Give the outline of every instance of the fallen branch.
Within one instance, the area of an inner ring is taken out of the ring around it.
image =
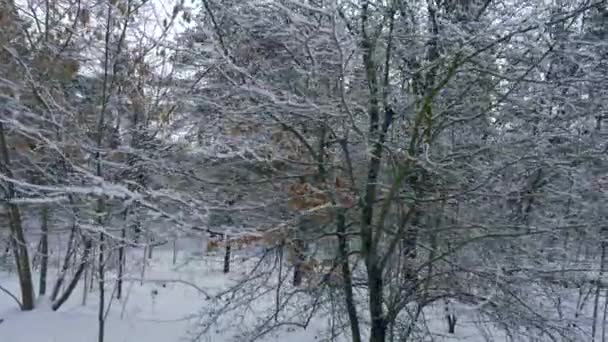
[[[210,295],[207,291],[192,283],[184,280],[178,279],[152,279],[142,278],[131,277],[127,278],[123,278],[123,281],[142,281],[152,283],[176,283],[188,286],[193,288],[197,291],[205,296],[207,300],[216,298],[218,296]]]
[[[20,300],[8,290],[2,286],[0,284],[0,290],[2,291],[11,297],[18,305],[20,309],[22,308],[22,304]]]

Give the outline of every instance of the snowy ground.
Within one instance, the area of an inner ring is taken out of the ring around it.
[[[106,330],[106,342],[119,342],[143,341],[152,342],[173,342],[189,340],[194,317],[201,308],[208,304],[204,295],[191,284],[210,292],[219,291],[231,281],[221,271],[221,261],[216,257],[206,257],[204,261],[188,261],[189,257],[188,253],[180,253],[176,265],[172,264],[172,252],[168,250],[156,250],[145,271],[145,281],[140,283],[141,267],[130,272],[132,280],[125,284],[125,298],[121,301],[113,300],[107,317]],[[20,312],[11,298],[4,293],[0,293],[0,319],[5,319],[0,325],[0,342],[80,342],[97,341],[97,313],[98,303],[96,291],[89,293],[86,305],[82,306],[83,288],[82,283],[78,289],[58,312],[53,312],[45,298],[41,298],[36,309],[32,312]],[[0,273],[0,285],[18,295],[18,285],[14,274]],[[314,340],[313,331],[293,332],[290,341],[297,342]],[[219,333],[215,336],[207,336],[203,340],[223,342],[225,338]],[[265,341],[284,341],[281,337],[265,339]],[[238,269],[232,275],[238,275]],[[108,286],[108,292],[114,290]]]
[[[221,272],[221,261],[219,256],[199,256],[193,261],[194,252],[179,251],[177,261],[174,266],[171,249],[156,250],[145,271],[145,281],[141,282],[141,265],[129,271],[131,279],[125,284],[125,297],[120,301],[113,299],[107,317],[105,342],[129,342],[136,341],[159,342],[191,341],[193,329],[196,329],[195,318],[202,308],[210,304],[200,290],[213,293],[221,290],[233,281]],[[11,298],[0,292],[0,318],[5,320],[0,325],[0,342],[82,342],[97,341],[97,291],[88,294],[86,305],[82,305],[83,297],[83,284],[77,290],[59,312],[53,312],[44,298],[39,299],[38,307],[32,312],[20,312]],[[287,341],[294,342],[305,342],[318,340],[320,335],[319,328],[327,319],[319,319],[306,329],[291,329],[278,335],[264,337],[263,342]],[[442,322],[438,320],[436,326],[428,327],[438,334],[434,341],[483,341],[477,329],[472,324],[462,321],[468,328],[460,326],[456,335],[444,338],[440,337],[445,330]],[[230,317],[222,323],[222,327],[203,337],[202,341],[222,342],[231,340],[232,330],[237,331],[240,327],[230,325]],[[18,293],[17,283],[14,274],[0,273],[0,284],[14,293]],[[230,276],[237,277],[243,270],[245,263],[237,261],[239,256],[235,256],[234,269]],[[142,251],[134,251],[132,257],[141,259]],[[107,291],[112,292],[110,285]]]

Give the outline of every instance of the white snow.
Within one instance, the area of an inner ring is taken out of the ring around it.
[[[192,256],[188,251],[179,251],[176,265],[172,265],[172,250],[155,250],[151,260],[145,271],[145,280],[141,283],[140,270],[130,270],[124,289],[124,297],[120,301],[113,299],[107,317],[105,342],[128,342],[135,341],[158,342],[169,342],[188,341],[198,312],[207,305],[211,304],[200,290],[213,293],[222,290],[231,282],[221,271],[221,257],[205,256],[203,260],[186,260]],[[97,341],[97,322],[98,294],[96,290],[88,294],[86,305],[82,306],[83,286],[82,280],[76,292],[58,312],[53,312],[47,299],[43,298],[39,299],[36,309],[30,312],[20,312],[15,303],[6,293],[0,292],[0,319],[4,320],[0,325],[0,342],[82,342]],[[0,273],[0,285],[18,296],[18,285],[15,273]],[[293,342],[313,341],[314,329],[292,332],[289,340]],[[228,341],[223,337],[231,334],[218,333],[213,336],[207,336],[201,341]],[[107,280],[106,292],[108,296],[114,289],[114,282],[111,278]],[[142,258],[142,250],[134,251],[133,258]],[[52,287],[55,271],[50,272],[49,287]],[[264,339],[268,342],[284,340],[278,337]],[[238,269],[229,275],[235,276],[240,273]]]
[[[143,281],[141,275],[141,264],[129,269],[122,300],[112,299],[106,322],[105,342],[130,342],[134,341],[161,342],[191,341],[197,331],[197,319],[201,313],[213,308],[214,303],[206,298],[208,294],[218,293],[224,290],[240,276],[247,272],[248,264],[238,253],[234,256],[233,271],[227,276],[222,273],[222,255],[207,255],[194,250],[191,242],[189,248],[178,248],[176,264],[172,263],[172,249],[166,245],[154,251],[153,257],[146,266]],[[83,285],[82,280],[76,292],[58,312],[53,312],[47,298],[39,298],[35,311],[21,312],[9,296],[0,292],[0,319],[4,320],[0,325],[0,342],[97,342],[98,291],[94,290],[88,294],[86,305],[83,305]],[[438,307],[435,313],[430,313],[435,319],[424,318],[429,322],[427,329],[433,333],[434,341],[463,341],[478,342],[485,341],[474,321],[460,316],[456,335],[448,335],[441,311]],[[307,342],[321,340],[330,317],[315,317],[307,329],[287,328],[263,337],[261,342]],[[198,341],[230,342],[247,328],[228,316],[222,318],[210,332],[202,336]],[[0,272],[0,285],[18,296],[18,286],[15,273]],[[106,290],[107,298],[114,290],[114,275],[108,272]],[[144,253],[141,249],[131,251],[129,260],[141,259]],[[251,309],[251,313],[268,308],[270,303],[261,301],[256,308]],[[56,271],[51,269],[49,283],[51,289]],[[254,321],[261,317],[249,317],[246,321]],[[496,336],[492,341],[504,341]]]

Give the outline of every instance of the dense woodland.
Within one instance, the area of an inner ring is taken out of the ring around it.
[[[453,333],[461,316],[454,308],[465,306],[489,329],[502,332],[509,341],[606,341],[608,313],[608,73],[608,0],[0,0],[0,253],[0,270],[14,269],[21,289],[17,294],[0,287],[23,311],[36,310],[39,296],[58,311],[78,286],[90,287],[89,301],[99,301],[99,342],[104,342],[104,314],[110,302],[121,299],[133,250],[145,250],[142,259],[159,246],[185,239],[206,238],[206,249],[224,257],[224,272],[235,272],[234,254],[253,246],[262,251],[247,260],[253,264],[236,285],[203,301],[192,339],[200,338],[228,314],[241,312],[261,298],[271,298],[273,304],[260,312],[238,341],[255,341],[283,327],[304,328],[316,317],[332,315],[327,341],[377,342],[426,341],[425,311],[436,310]]]

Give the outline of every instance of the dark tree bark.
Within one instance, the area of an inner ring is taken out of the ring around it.
[[[125,259],[125,251],[127,243],[126,244],[127,226],[127,221],[129,213],[129,207],[124,211],[124,215],[125,223],[121,230],[121,240],[119,245],[118,254],[118,260],[117,291],[116,298],[120,300],[122,296],[123,284],[124,271]]]
[[[294,265],[293,282],[293,286],[300,286],[302,282],[303,278],[303,274],[302,267],[305,258],[304,253],[304,243],[298,239],[294,241]]]
[[[73,292],[82,276],[83,272],[85,272],[89,257],[92,247],[92,241],[88,238],[86,238],[85,243],[85,247],[81,261],[72,279],[63,293],[52,305],[52,309],[56,311],[67,301]],[[55,292],[58,292],[61,284],[58,280],[53,291],[54,296],[56,296]]]
[[[126,236],[126,224],[121,231],[121,239],[120,246],[118,252],[118,269],[117,292],[117,299],[121,299],[122,295],[123,281],[124,268],[125,260]]]
[[[357,309],[353,293],[352,276],[348,257],[349,253],[348,242],[346,235],[346,229],[344,208],[338,212],[337,219],[337,227],[339,254],[343,281],[342,283],[345,296],[345,302],[349,319],[352,338],[353,342],[361,342],[361,337],[359,321],[357,313]]]
[[[75,237],[76,231],[76,222],[73,223],[68,240],[67,247],[62,266],[60,273],[56,281],[51,294],[51,301],[55,301],[57,297],[65,279],[66,274],[69,267],[69,262],[74,252],[73,247],[73,242]]]
[[[149,244],[147,252],[147,257],[148,259],[152,259],[153,254],[154,240],[152,239]]]
[[[42,208],[42,219],[41,230],[42,232],[40,245],[41,263],[39,283],[39,295],[43,297],[46,293],[47,282],[48,262],[49,257],[48,242],[48,232],[49,210],[46,206]]]
[[[34,309],[34,301],[35,297],[29,257],[27,245],[22,224],[21,214],[19,208],[16,204],[10,202],[11,199],[15,198],[15,191],[14,184],[9,181],[6,185],[6,197],[8,200],[7,205],[13,252],[17,268],[22,298],[21,302],[23,311],[28,311]],[[2,159],[0,163],[0,169],[8,178],[14,178],[10,166],[11,164],[6,140],[5,136],[3,123],[0,122],[0,152]]]
[[[281,304],[280,299],[282,281],[283,281],[282,277],[283,265],[283,250],[284,242],[282,242],[276,251],[277,255],[278,270],[278,274],[277,278],[278,278],[277,286],[275,294],[275,317],[274,315],[275,322],[278,322]]]
[[[455,329],[457,320],[455,315],[454,315],[451,314],[446,316],[448,323],[448,333],[453,334],[455,334]]]
[[[448,325],[448,333],[451,334],[455,334],[455,330],[457,321],[457,317],[454,313],[450,311],[449,302],[450,301],[446,301],[445,304],[445,315]]]
[[[98,267],[99,295],[98,322],[98,342],[103,342],[105,333],[105,264],[105,242],[104,233],[102,232],[99,239],[99,252],[98,259],[99,263]],[[102,200],[98,200],[100,201],[99,207],[102,208],[103,206]]]
[[[226,242],[225,248],[225,252],[223,268],[223,272],[225,273],[229,273],[230,269],[231,249],[230,241],[229,240],[228,236],[226,236],[225,239],[225,244]]]
[[[383,308],[384,299],[383,288],[383,279],[382,270],[375,266],[375,264],[370,264],[367,274],[368,278],[369,296],[369,304],[371,319],[370,342],[384,342],[386,338],[386,334],[387,326]]]

